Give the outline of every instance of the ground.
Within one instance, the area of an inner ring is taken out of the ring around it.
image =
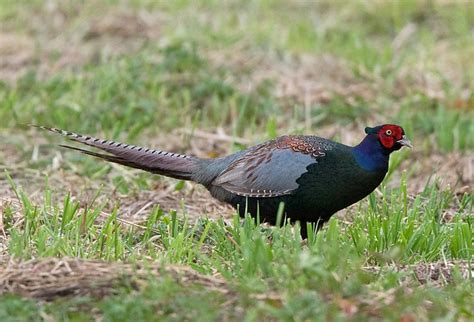
[[[265,320],[304,321],[315,320],[472,321],[474,299],[472,261],[474,254],[473,202],[474,170],[474,5],[467,2],[410,0],[401,2],[267,1],[85,1],[77,2],[53,1],[0,1],[0,167],[0,320],[15,320]],[[219,157],[281,134],[313,134],[354,145],[364,136],[363,127],[386,123],[402,124],[415,147],[393,154],[388,177],[372,195],[346,210],[339,212],[319,233],[302,242],[297,227],[274,228],[239,219],[231,208],[212,199],[203,187],[97,161],[57,147],[65,141],[24,125],[29,123],[53,126],[89,135],[204,157]]]

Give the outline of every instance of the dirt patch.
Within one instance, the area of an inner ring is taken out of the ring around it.
[[[281,57],[271,52],[252,52],[242,44],[238,44],[235,48],[217,51],[209,51],[205,53],[212,65],[232,69],[236,75],[240,74],[239,78],[233,80],[238,88],[243,92],[248,92],[257,88],[266,82],[272,82],[274,86],[272,87],[273,95],[280,100],[291,105],[296,103],[306,106],[329,103],[334,97],[342,97],[348,105],[353,105],[360,99],[367,101],[374,99],[376,88],[369,82],[356,77],[348,64],[342,59],[329,54],[314,55],[304,54]]]
[[[459,277],[466,280],[474,279],[474,268],[472,263],[466,260],[455,260],[453,261],[444,261],[429,263],[421,263],[409,265],[389,265],[382,267],[377,266],[373,267],[364,267],[365,270],[370,272],[379,273],[384,270],[390,270],[400,272],[407,273],[407,278],[411,278],[421,284],[430,284],[436,286],[443,286],[453,281],[454,277],[454,274],[458,274]]]
[[[161,37],[161,30],[165,21],[164,16],[157,12],[152,14],[148,12],[122,8],[104,8],[99,5],[92,9],[87,6],[72,8],[64,8],[61,4],[50,3],[33,12],[18,12],[17,21],[25,21],[27,29],[21,33],[13,32],[0,32],[0,80],[13,84],[29,70],[33,70],[40,79],[46,78],[60,71],[74,70],[86,64],[100,60],[106,60],[116,56],[137,52],[149,41],[158,41]],[[19,28],[9,28],[14,30]]]
[[[203,287],[207,290],[220,293],[224,296],[232,296],[233,293],[226,282],[220,277],[200,274],[188,267],[172,265],[160,265],[155,263],[145,264],[112,263],[100,261],[63,258],[59,259],[49,258],[50,259],[32,260],[24,262],[8,261],[0,264],[0,294],[12,293],[31,298],[49,301],[60,297],[79,296],[85,296],[102,297],[114,294],[116,289],[120,284],[130,286],[136,289],[145,288],[150,277],[156,278],[171,277],[180,285],[198,285]]]
[[[233,208],[211,197],[208,191],[202,187],[195,184],[187,183],[185,188],[179,191],[175,191],[175,186],[171,181],[169,185],[165,184],[161,185],[163,189],[151,191],[142,191],[132,196],[121,196],[113,201],[120,205],[120,218],[135,223],[140,223],[144,221],[155,206],[159,205],[164,211],[177,210],[179,216],[185,215],[188,220],[192,223],[206,217],[214,219],[231,219],[235,212]]]
[[[89,40],[106,37],[115,37],[123,39],[141,37],[147,38],[151,36],[150,27],[144,18],[138,14],[123,10],[117,10],[119,11],[111,12],[103,17],[93,17],[89,23],[89,25],[83,39]]]
[[[0,79],[9,82],[14,82],[19,76],[24,74],[27,70],[34,62],[35,52],[34,40],[28,36],[5,32],[0,32]]]
[[[452,189],[455,194],[461,195],[465,193],[472,194],[474,191],[474,154],[469,152],[452,152],[444,154],[434,152],[429,155],[425,155],[421,152],[414,152],[413,155],[403,162],[401,166],[402,169],[409,169],[410,173],[410,178],[408,184],[409,193],[414,194],[422,192],[428,183],[436,183],[442,189]],[[390,184],[397,185],[399,181],[400,177],[395,177]]]

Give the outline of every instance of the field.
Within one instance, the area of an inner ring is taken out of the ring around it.
[[[400,2],[382,1],[206,1],[94,0],[76,1],[0,1],[0,218],[0,321],[163,321],[435,321],[472,321],[474,317],[474,214],[474,5],[468,2],[408,0]],[[364,127],[387,123],[402,124],[415,147],[392,154],[389,173],[381,186],[367,198],[334,216],[321,231],[302,242],[298,226],[273,227],[255,224],[251,218],[239,219],[233,209],[212,199],[203,187],[103,162],[57,147],[66,140],[23,125],[30,123],[58,127],[83,134],[203,157],[219,157],[282,134],[313,134],[353,145],[364,137]]]

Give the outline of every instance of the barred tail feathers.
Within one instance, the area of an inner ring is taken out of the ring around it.
[[[190,180],[199,168],[199,158],[180,154],[115,142],[110,140],[105,140],[79,134],[55,128],[42,126],[32,125],[32,126],[64,136],[74,141],[108,152],[110,154],[104,154],[91,151],[67,145],[60,145],[60,146],[102,159],[111,162],[146,171],[179,179]]]

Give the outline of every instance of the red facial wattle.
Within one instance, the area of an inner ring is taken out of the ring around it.
[[[384,126],[379,130],[378,135],[379,140],[383,147],[387,149],[400,149],[402,145],[410,145],[408,140],[405,138],[403,129],[396,125],[389,125]],[[400,143],[396,147],[397,142]],[[408,144],[402,144],[406,142]]]

